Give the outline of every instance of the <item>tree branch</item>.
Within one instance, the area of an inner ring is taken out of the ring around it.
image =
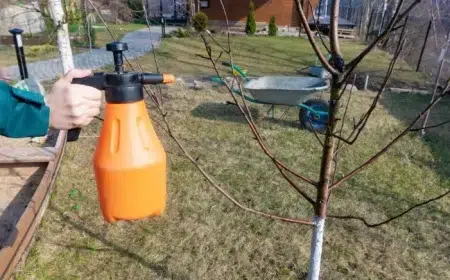
[[[173,133],[168,122],[165,114],[162,114],[163,121],[165,124],[171,138],[177,145],[188,159],[199,171],[208,182],[218,191],[233,204],[242,210],[258,215],[268,218],[285,222],[307,225],[313,225],[312,221],[279,216],[250,208],[244,205],[239,202],[214,181],[212,177],[205,171],[189,153],[184,147],[178,139]]]
[[[300,15],[301,22],[304,28],[311,45],[317,56],[326,70],[332,74],[336,76],[339,72],[331,66],[331,65],[327,60],[321,51],[316,42],[308,23],[307,19],[303,10],[302,5],[299,0],[295,0],[297,7],[297,9]]]
[[[443,122],[438,124],[424,127],[412,129],[409,130],[412,132],[420,131],[422,130],[434,128],[450,123],[450,120]]]
[[[145,92],[150,98],[154,103],[156,107],[159,114],[161,115],[165,128],[161,126],[164,132],[166,132],[182,151],[184,155],[200,172],[213,186],[217,190],[230,201],[236,206],[242,210],[258,215],[268,218],[285,222],[307,225],[313,226],[313,222],[309,220],[298,219],[294,218],[284,217],[268,213],[250,208],[242,204],[235,199],[227,192],[215,182],[212,178],[203,168],[199,166],[197,162],[184,147],[178,139],[174,134],[169,123],[167,119],[167,114],[162,107],[161,103],[158,100],[155,93],[145,85],[144,90]],[[104,23],[106,28],[113,39],[115,40],[115,38],[108,26],[103,20],[101,16],[98,12],[96,8],[90,0],[88,0],[94,8],[101,19]],[[131,70],[135,72],[133,65],[126,59]],[[142,72],[142,67],[138,60],[137,61],[138,66]],[[293,172],[288,169],[283,167],[286,171]],[[313,203],[312,199],[308,200],[308,201]],[[281,172],[283,176],[287,176],[282,172]],[[177,153],[175,155],[183,156]],[[291,181],[289,178],[286,179]]]
[[[347,219],[358,220],[364,223],[366,226],[371,228],[380,226],[386,224],[399,218],[405,215],[413,210],[417,208],[438,200],[441,199],[450,194],[450,190],[438,196],[423,202],[415,205],[400,213],[384,221],[376,223],[370,223],[364,218],[351,215],[344,216],[336,215],[330,215],[327,217],[338,219]]]
[[[426,106],[424,110],[420,113],[406,129],[396,137],[387,145],[384,148],[369,159],[360,166],[355,169],[336,182],[330,187],[330,191],[338,187],[343,183],[347,181],[351,178],[365,169],[369,166],[377,161],[377,159],[387,152],[390,148],[409,132],[410,130],[423,116],[427,112],[438,102],[445,96],[449,94],[449,92],[444,92],[436,98],[433,102]]]
[[[384,91],[387,84],[388,83],[393,72],[397,61],[403,49],[405,42],[405,29],[404,27],[393,58],[391,61],[383,82],[381,86],[368,111],[364,114],[356,125],[355,125],[353,130],[347,138],[345,138],[340,135],[332,135],[347,144],[351,145],[355,143],[361,134],[376,107],[381,96]]]
[[[335,57],[342,57],[339,44],[338,32],[339,16],[340,0],[335,0],[333,1],[332,2],[332,12],[330,20],[330,40],[331,52],[334,58]]]
[[[271,153],[266,147],[252,119],[246,114],[248,113],[251,117],[251,114],[248,107],[243,108],[239,103],[231,88],[225,80],[224,82],[234,102],[239,109],[241,113],[244,117],[250,129],[259,145],[265,154],[270,158],[277,168],[281,174],[299,194],[303,196],[309,203],[314,204],[314,200],[311,198],[303,191],[291,180],[287,176],[283,171],[283,169],[295,175],[301,179],[313,185],[317,185],[309,179],[299,174],[294,173],[289,169],[282,163],[271,154]],[[223,80],[219,72],[216,64],[213,58],[212,53],[211,47],[205,37],[202,34],[201,37],[204,42],[207,53],[214,69],[219,78]],[[240,83],[238,83],[239,89],[241,93],[241,97],[243,98],[244,106],[247,106],[243,97],[242,89]]]

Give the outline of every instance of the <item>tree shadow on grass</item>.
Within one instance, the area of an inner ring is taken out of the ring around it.
[[[237,106],[233,104],[221,103],[209,102],[205,102],[196,107],[191,113],[194,117],[201,118],[209,120],[218,120],[230,122],[241,123],[245,123],[245,120],[242,114],[239,110]],[[261,111],[257,108],[253,107],[249,107],[251,114],[254,119],[258,119],[262,117]]]
[[[211,120],[216,120],[239,123],[247,123],[236,105],[224,103],[207,102],[200,104],[190,113],[195,117]],[[256,122],[259,120],[263,120],[271,124],[289,128],[300,128],[300,124],[298,119],[292,119],[285,115],[288,113],[292,113],[294,109],[283,106],[277,106],[274,117],[268,111],[271,106],[266,106],[262,108],[249,107],[253,118]]]
[[[53,211],[61,218],[64,223],[68,224],[77,230],[84,233],[90,237],[100,241],[101,243],[124,256],[133,259],[142,265],[150,269],[162,277],[167,277],[171,279],[189,279],[185,276],[176,275],[168,270],[167,265],[156,264],[150,262],[143,257],[105,238],[104,236],[73,220],[69,217],[65,215],[63,210],[54,205],[50,205],[49,209]],[[75,245],[67,245],[57,244],[57,245],[78,250],[92,250],[92,248]],[[103,249],[101,250],[105,251],[108,249]]]
[[[428,105],[431,99],[431,95],[425,95],[405,93],[386,93],[381,100],[381,104],[385,107],[390,114],[407,125]],[[445,179],[450,179],[450,123],[439,127],[427,130],[426,136],[422,138],[422,142],[429,147],[435,160],[434,162],[424,162],[425,165],[430,166],[434,169]],[[437,124],[450,120],[450,98],[446,97],[434,106],[431,112],[427,126],[431,126]],[[422,121],[421,119],[415,127],[422,127]],[[418,134],[419,132],[410,132]]]

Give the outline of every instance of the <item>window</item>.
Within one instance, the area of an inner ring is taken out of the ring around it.
[[[200,7],[203,8],[209,8],[209,0],[201,0],[200,3]]]

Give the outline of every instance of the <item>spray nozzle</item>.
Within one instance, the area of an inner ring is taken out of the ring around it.
[[[121,52],[128,50],[128,44],[123,42],[119,42],[115,41],[117,42],[113,42],[106,45],[106,50],[109,51],[113,52],[115,68],[115,70],[118,74],[122,74],[123,72],[123,53]]]

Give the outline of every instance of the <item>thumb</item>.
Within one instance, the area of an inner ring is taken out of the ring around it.
[[[91,75],[92,73],[92,71],[87,69],[71,69],[63,78],[64,80],[70,83],[71,83],[74,78],[83,78]]]

